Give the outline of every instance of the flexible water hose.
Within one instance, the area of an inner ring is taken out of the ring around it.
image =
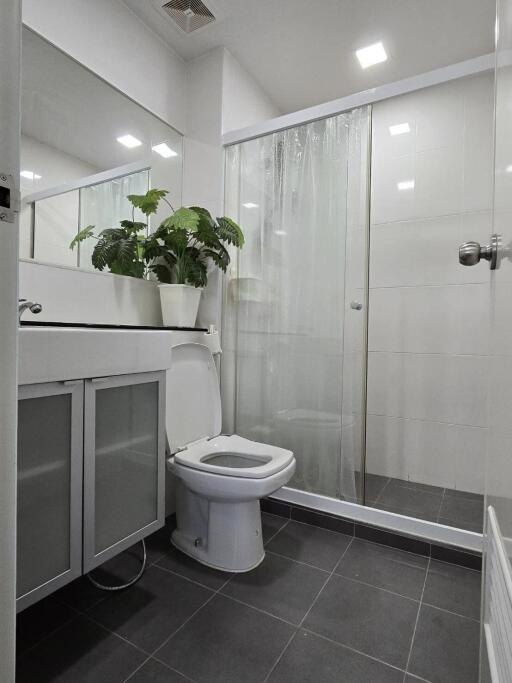
[[[86,575],[89,581],[97,588],[101,590],[108,591],[116,591],[123,590],[135,584],[142,576],[145,570],[146,566],[147,557],[146,552],[145,540],[141,540],[143,551],[142,565],[140,571],[131,579],[127,583],[117,586],[107,586],[100,583],[94,579],[90,572]]]

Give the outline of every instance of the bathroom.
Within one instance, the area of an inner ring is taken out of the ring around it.
[[[508,683],[512,682],[512,487],[510,270],[512,155],[510,151],[512,0],[451,0],[441,3],[396,0],[246,1],[224,0],[7,0],[0,9],[0,225],[3,231],[0,285],[0,682],[191,683],[242,682]]]

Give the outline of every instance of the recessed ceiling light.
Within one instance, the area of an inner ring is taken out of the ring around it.
[[[178,156],[178,153],[172,149],[165,143],[161,143],[152,147],[152,150],[164,158],[168,158]]]
[[[246,208],[250,209],[254,208],[258,208],[259,206],[258,204],[251,202],[246,202],[248,203],[243,203],[243,206]]]
[[[276,235],[283,236],[287,234],[287,232],[283,230],[276,230],[275,233]]]
[[[410,127],[409,125],[406,121],[405,123],[397,124],[389,126],[389,131],[392,136],[400,135],[402,134],[409,133],[410,131]]]
[[[386,61],[388,57],[381,41],[355,51],[362,68],[365,69],[373,65]]]
[[[117,141],[128,148],[134,148],[142,145],[142,142],[138,139],[130,134],[126,134],[117,138]]]
[[[32,180],[37,180],[42,178],[42,176],[31,171],[27,170],[24,170],[20,172],[20,176],[27,179]]]
[[[408,180],[404,181],[397,182],[397,186],[398,190],[407,190],[414,189],[415,185],[415,181],[413,180]]]

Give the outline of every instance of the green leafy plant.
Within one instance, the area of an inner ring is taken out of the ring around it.
[[[132,220],[122,220],[119,228],[109,228],[95,235],[93,226],[88,226],[80,231],[69,245],[72,250],[79,243],[92,238],[96,240],[92,255],[92,265],[99,270],[109,268],[111,272],[141,278],[152,272],[161,283],[188,284],[197,287],[207,286],[208,263],[212,262],[225,272],[231,260],[227,244],[240,248],[244,245],[244,236],[240,227],[229,217],[213,218],[207,209],[200,207],[183,207],[175,210],[166,198],[167,190],[150,189],[145,195],[127,195],[132,207]],[[139,209],[149,220],[150,215],[156,213],[162,200],[167,203],[172,213],[163,220],[154,233],[147,234],[148,222],[135,221],[135,210]]]

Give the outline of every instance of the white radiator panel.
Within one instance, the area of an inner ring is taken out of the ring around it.
[[[494,508],[489,505],[488,512],[485,576],[485,605],[484,628],[491,677],[492,683],[512,683],[512,569],[506,551]]]

